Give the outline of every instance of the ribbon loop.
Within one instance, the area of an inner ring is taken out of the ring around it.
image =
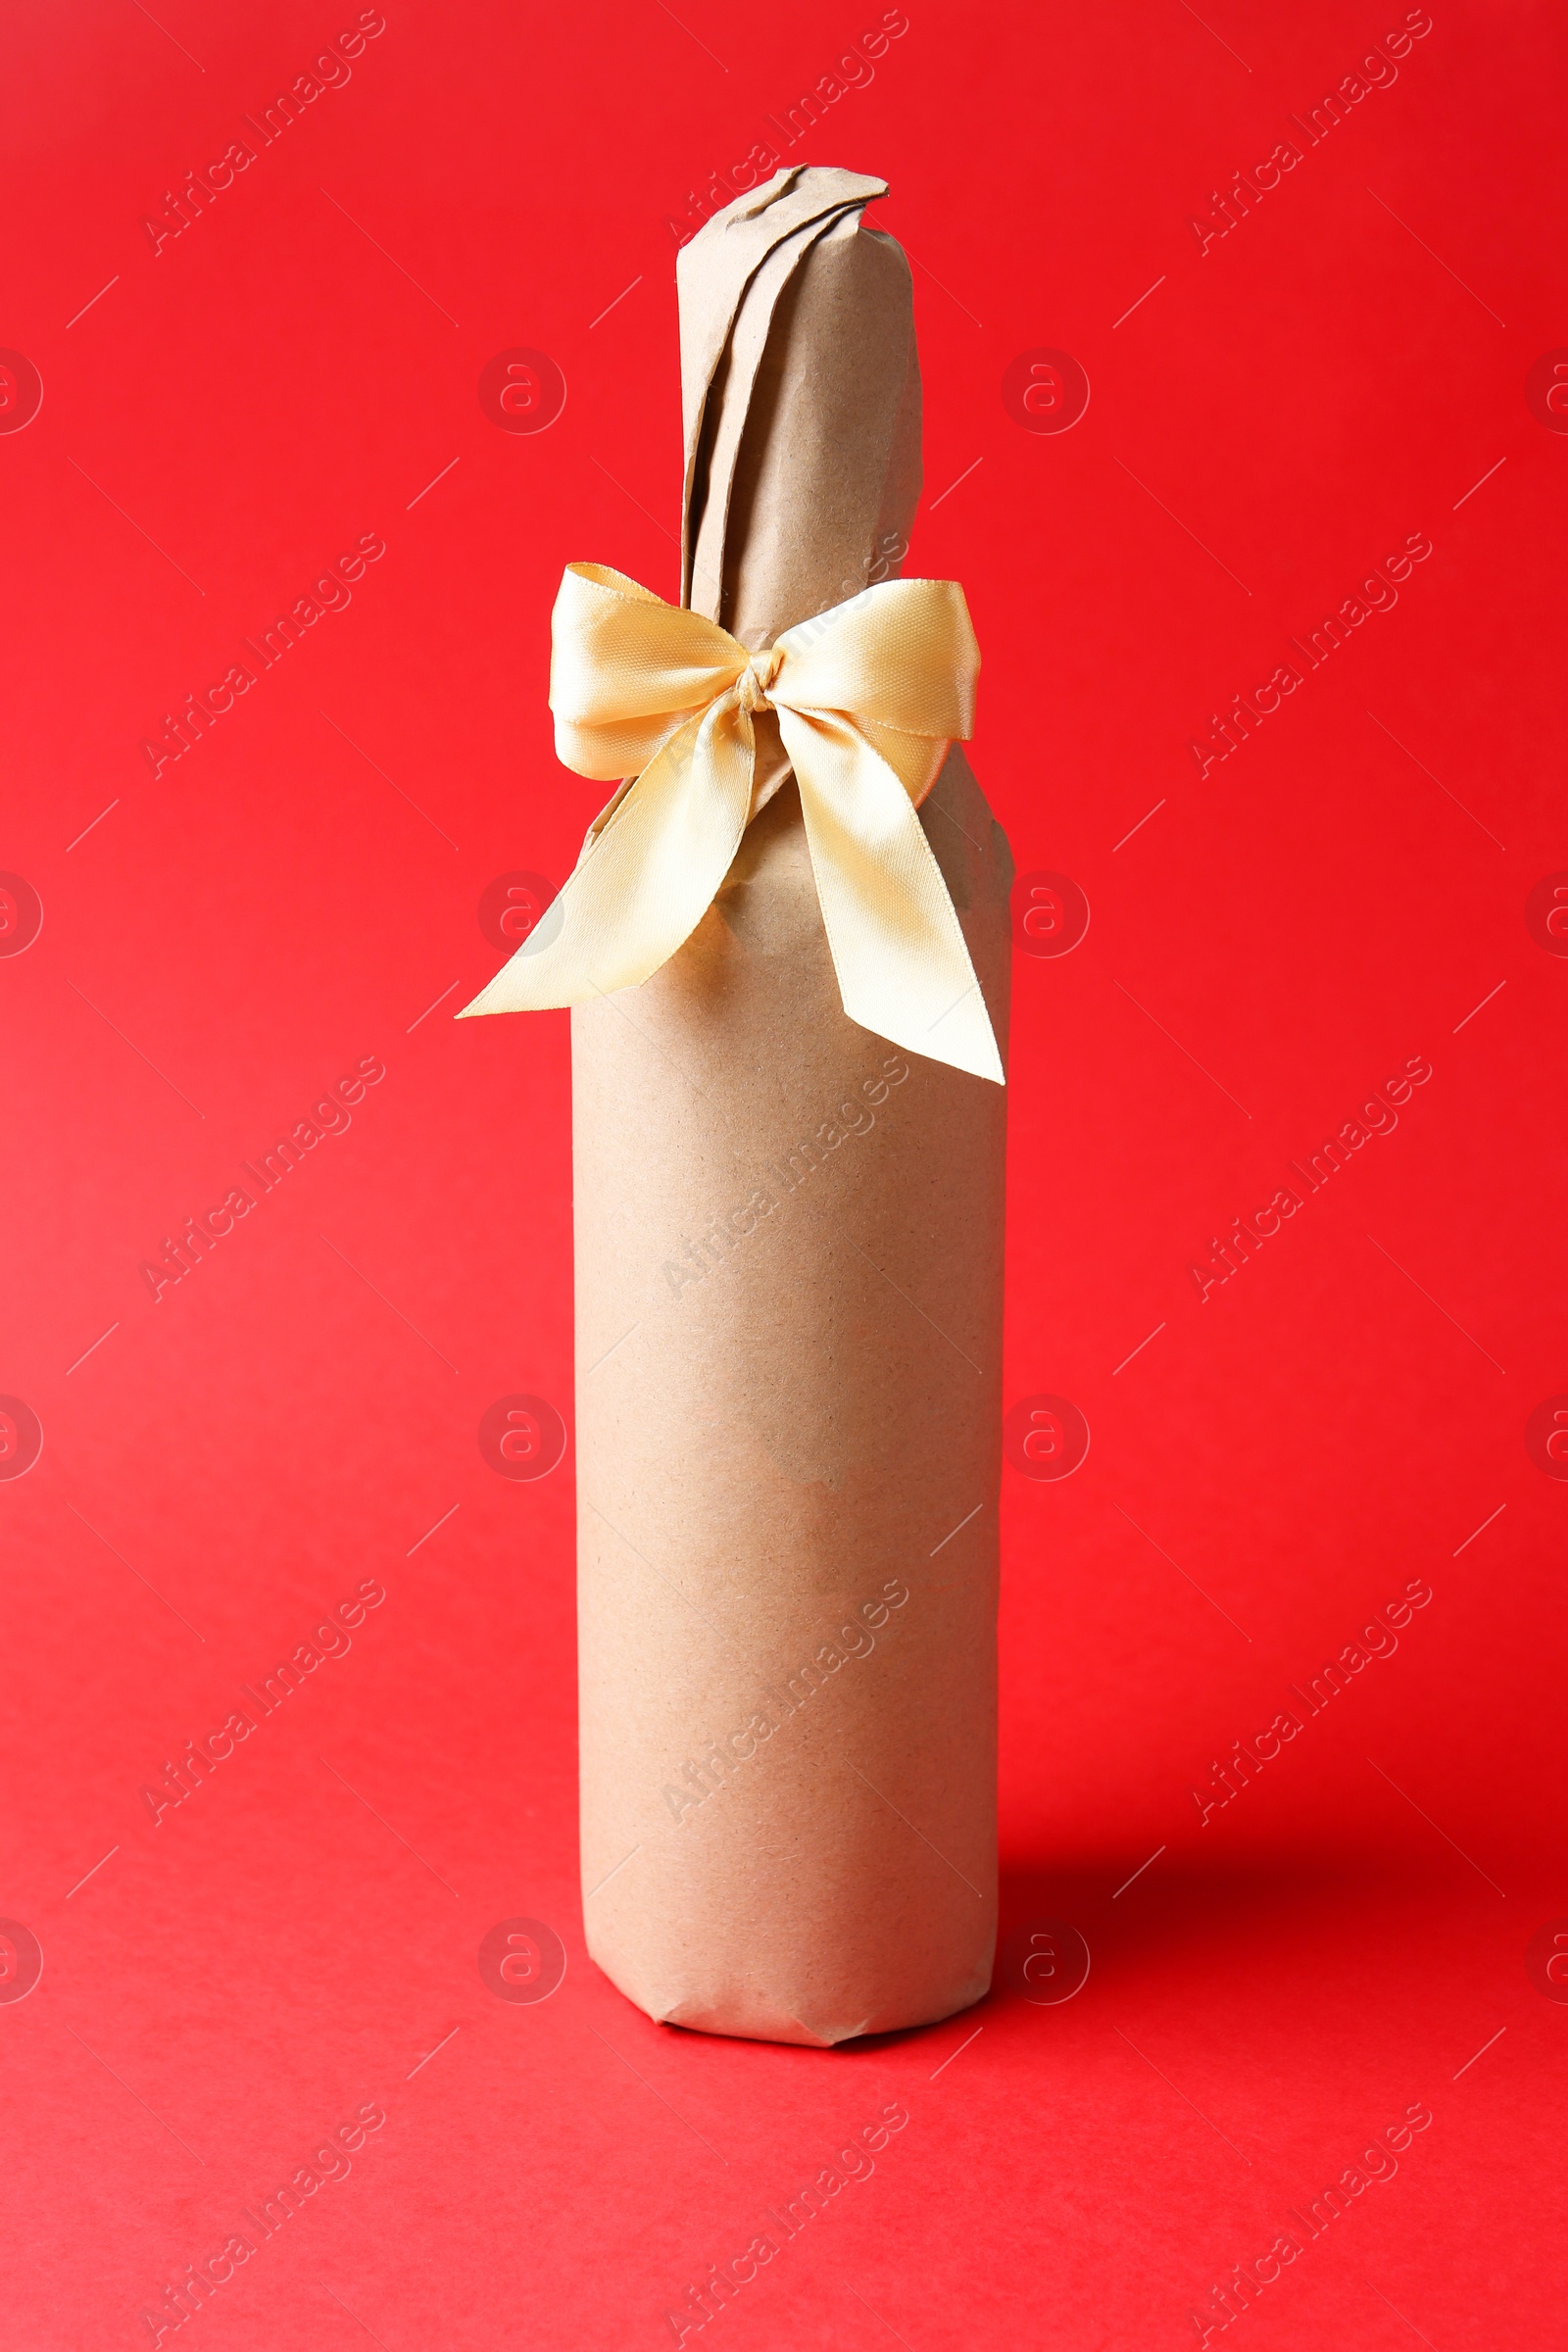
[[[562,761],[587,777],[629,777],[591,827],[575,869],[534,932],[464,1014],[566,1006],[649,978],[691,937],[722,884],[750,818],[756,760],[755,712],[773,708],[796,775],[823,920],[847,1016],[909,1051],[1004,1084],[1001,1057],[957,916],[916,812],[955,740],[971,734],[979,653],[958,584],[918,580],[882,583],[783,633],[772,647],[754,654],[724,630],[603,565],[571,564],[564,574],[553,616],[551,702]]]

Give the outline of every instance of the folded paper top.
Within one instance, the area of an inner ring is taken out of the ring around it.
[[[888,193],[887,182],[839,169],[801,167],[780,171],[774,178],[710,218],[677,257],[685,462],[681,599],[706,610],[710,597],[691,598],[695,526],[710,498],[726,510],[737,452],[776,307],[805,256],[823,235],[848,220],[857,222],[865,204]],[[711,435],[722,408],[733,429],[711,479],[701,466],[705,422]]]

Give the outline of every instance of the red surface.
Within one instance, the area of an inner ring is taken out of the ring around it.
[[[1007,1404],[1065,1397],[1092,1436],[1070,1479],[1005,1474],[1003,1794],[1009,1934],[1066,1921],[1094,1957],[1073,1999],[1032,2004],[1015,1970],[970,2018],[828,2056],[656,2030],[585,1961],[575,1871],[570,1459],[537,1482],[497,1477],[475,1433],[507,1395],[571,1407],[566,1019],[449,1020],[502,958],[477,910],[498,876],[563,877],[596,798],[551,755],[547,612],[566,559],[603,560],[672,593],[680,457],[671,220],[831,67],[861,20],[827,7],[386,8],[386,25],[269,146],[245,128],[358,12],[108,0],[11,12],[5,343],[38,370],[42,409],[1,441],[10,738],[0,864],[39,894],[42,931],[1,963],[8,1199],[0,1384],[42,1427],[36,1465],[1,1487],[8,1813],[0,1907],[42,1944],[42,1981],[1,2014],[10,2340],[24,2352],[152,2341],[140,2317],[363,2108],[386,2121],[185,2323],[210,2347],[635,2346],[890,2102],[910,2120],[688,2345],[1175,2347],[1235,2264],[1249,2266],[1252,2346],[1500,2347],[1550,2341],[1563,2007],[1531,1941],[1562,1917],[1562,1466],[1526,1426],[1563,1391],[1563,950],[1538,886],[1568,868],[1561,710],[1563,466],[1551,369],[1567,341],[1558,11],[1450,4],[1315,145],[1294,127],[1403,10],[921,5],[791,156],[883,172],[916,270],[930,491],[908,568],[964,581],[986,657],[976,761],[1026,872],[1069,876],[1092,914],[1070,955],[1017,958]],[[153,1820],[140,1790],[367,1581],[386,1596],[182,1806]],[[190,1275],[154,1296],[140,1269],[366,1057],[386,1073]],[[140,748],[367,535],[386,552],[177,761]],[[560,1935],[567,1975],[543,2003],[498,2000],[475,1963],[490,1929],[526,1916]],[[502,430],[480,372],[518,350],[546,354],[567,393],[546,431]],[[1314,1194],[1290,1173],[1414,1057],[1432,1073]],[[1313,2238],[1293,2219],[1412,2105],[1434,2120]],[[1314,670],[1292,649],[1416,534],[1432,549]],[[1315,1714],[1293,1696],[1413,1582],[1432,1597]],[[1211,716],[1293,662],[1302,681],[1231,756],[1198,773]],[[241,137],[256,160],[157,251],[141,220]],[[1091,398],[1068,431],[1024,430],[1025,416],[1044,349],[1075,361]],[[1295,1184],[1303,1205],[1204,1298],[1213,1239]],[[1294,137],[1301,160],[1200,251],[1212,192]],[[1215,1763],[1293,1707],[1302,1727],[1200,1821]],[[0,422],[19,423],[31,378],[13,363]]]

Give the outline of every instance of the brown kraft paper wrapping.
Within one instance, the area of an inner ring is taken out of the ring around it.
[[[758,812],[716,901],[685,947],[649,980],[573,1010],[582,1870],[589,1953],[653,2019],[715,2033],[819,2045],[948,2017],[989,1988],[996,1926],[996,1625],[1005,1090],[895,1047],[846,1017],[823,929],[797,795],[770,711],[760,713]],[[679,257],[686,447],[686,601],[759,651],[781,631],[897,570],[919,491],[919,388],[908,267],[899,246],[860,222],[884,183],[839,171],[789,172],[710,220]],[[1004,1054],[1011,857],[956,745],[919,814],[953,898]]]

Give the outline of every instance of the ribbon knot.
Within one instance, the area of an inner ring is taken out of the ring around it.
[[[751,654],[745,670],[739,680],[740,707],[751,713],[768,705],[767,691],[776,678],[784,658],[782,648],[776,645],[763,652]]]
[[[465,1013],[547,1008],[580,1003],[646,980],[689,939],[720,890],[751,817],[756,764],[755,712],[772,708],[797,782],[823,922],[847,1016],[905,1049],[1003,1084],[1002,1061],[956,913],[917,814],[954,740],[970,737],[979,656],[961,588],[950,581],[884,582],[783,633],[771,648],[754,654],[718,625],[662,600],[608,566],[568,564],[554,608],[551,694],[559,758],[586,777],[626,779],[590,828],[574,871],[532,934]]]

